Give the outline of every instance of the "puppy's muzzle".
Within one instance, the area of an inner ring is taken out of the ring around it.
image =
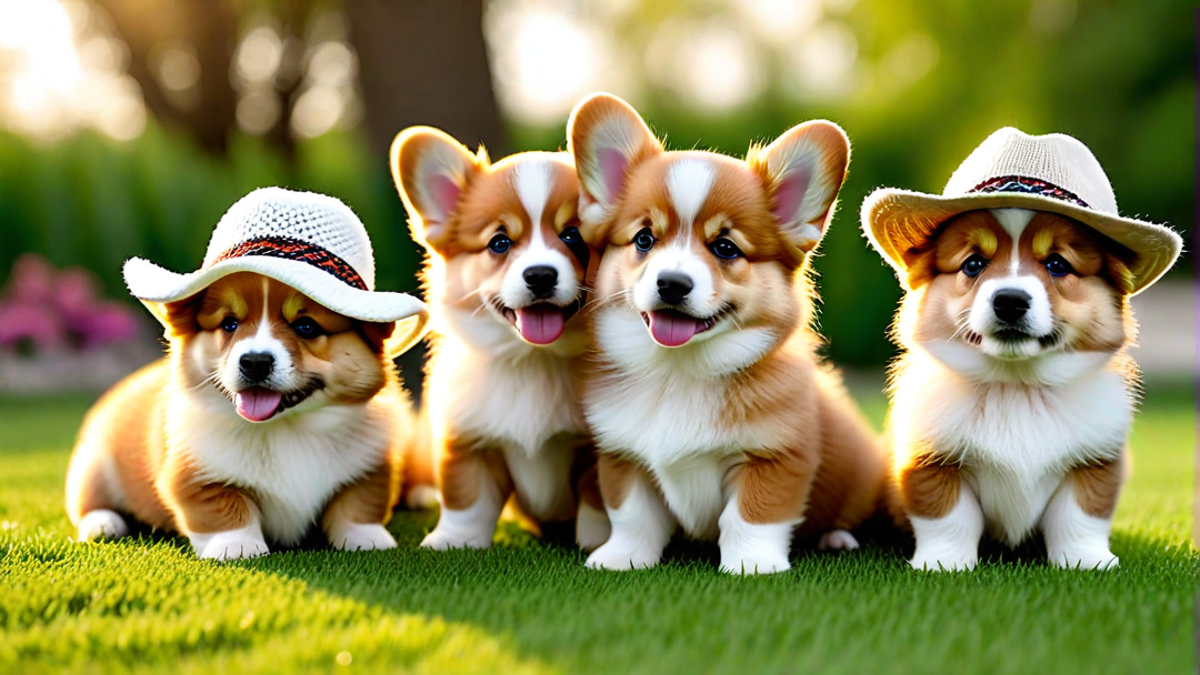
[[[555,295],[558,273],[554,267],[547,265],[535,265],[524,270],[523,278],[529,291],[535,299],[542,300],[549,299]]]
[[[992,300],[994,314],[998,320],[1009,326],[1017,324],[1023,320],[1030,308],[1032,299],[1030,295],[1023,290],[1008,288],[997,291]]]
[[[272,374],[275,361],[274,356],[267,352],[247,352],[239,358],[239,372],[248,384],[260,384],[269,378]]]
[[[694,282],[689,276],[676,272],[663,272],[658,275],[657,284],[658,296],[666,305],[676,306],[682,304],[694,287]]]

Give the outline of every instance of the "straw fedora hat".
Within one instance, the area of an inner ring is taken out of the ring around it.
[[[374,291],[374,257],[365,226],[344,203],[327,195],[263,187],[238,200],[217,223],[200,270],[178,274],[141,258],[130,258],[123,267],[124,280],[132,295],[143,301],[162,320],[156,305],[189,298],[221,278],[237,272],[253,272],[272,278],[293,288],[331,310],[357,320],[372,322],[396,322],[396,328],[384,347],[389,356],[399,355],[422,338],[429,316],[425,304],[410,294]]]
[[[870,242],[899,273],[902,284],[907,277],[905,252],[926,242],[947,219],[967,211],[1010,207],[1053,212],[1076,220],[1129,249],[1135,255],[1129,266],[1134,278],[1133,295],[1147,289],[1171,267],[1181,251],[1182,238],[1167,226],[1120,216],[1112,187],[1098,160],[1085,145],[1073,137],[1061,134],[1031,136],[1009,126],[993,133],[963,161],[939,195],[887,188],[877,189],[865,199],[861,212],[862,226]]]

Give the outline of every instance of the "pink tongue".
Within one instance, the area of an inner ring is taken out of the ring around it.
[[[258,387],[253,387],[234,394],[235,404],[238,413],[244,418],[253,422],[260,422],[269,419],[277,411],[281,398],[281,393]]]
[[[674,311],[666,310],[657,310],[649,313],[649,329],[654,340],[659,344],[666,347],[678,347],[688,342],[701,329],[701,322],[695,319]]]
[[[550,344],[560,337],[564,329],[564,320],[563,313],[560,308],[541,305],[535,305],[516,310],[517,319],[516,325],[523,338],[531,343],[541,345]]]

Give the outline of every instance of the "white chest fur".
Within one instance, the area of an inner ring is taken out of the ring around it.
[[[725,406],[724,389],[718,379],[689,375],[665,366],[637,373],[623,372],[606,376],[603,386],[596,388],[585,402],[587,416],[601,450],[633,457],[651,471],[669,508],[690,535],[703,538],[716,538],[718,518],[727,498],[724,487],[724,474],[744,451],[762,448],[764,443],[750,426],[725,424],[721,418]]]
[[[503,356],[495,356],[479,351],[453,339],[441,341],[430,368],[427,397],[431,418],[436,428],[453,428],[457,434],[495,442],[507,451],[517,450],[531,456],[538,455],[552,438],[562,434],[584,436],[586,427],[573,385],[570,358],[529,347]]]
[[[262,515],[262,529],[267,538],[288,546],[297,542],[318,519],[335,492],[384,462],[389,446],[389,420],[385,411],[376,405],[330,406],[303,412],[293,411],[267,423],[253,424],[239,418],[228,401],[214,391],[201,394],[175,396],[169,404],[167,422],[170,446],[188,452],[204,480],[239,486],[252,494]]]
[[[1101,368],[1058,386],[1045,386],[996,382],[982,383],[969,380],[933,360],[910,354],[908,364],[894,391],[893,423],[898,460],[928,444],[962,466],[964,477],[979,499],[990,533],[1012,545],[1020,542],[1033,530],[1068,469],[1087,461],[1117,458],[1126,442],[1134,405],[1122,374]]]

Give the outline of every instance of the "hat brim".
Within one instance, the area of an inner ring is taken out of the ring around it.
[[[1136,295],[1156,282],[1174,263],[1182,249],[1182,238],[1168,226],[1107,214],[1056,199],[1033,194],[1013,193],[986,193],[950,197],[882,187],[871,193],[864,202],[861,213],[863,229],[871,243],[898,272],[902,283],[906,285],[907,271],[904,253],[927,242],[947,220],[968,211],[1003,208],[1019,208],[1056,213],[1074,219],[1129,249],[1135,256],[1129,267],[1135,281],[1131,295]]]
[[[304,262],[263,256],[248,256],[222,261],[204,269],[189,273],[176,273],[141,258],[130,258],[122,268],[125,282],[131,294],[145,303],[171,303],[191,297],[221,279],[237,272],[253,272],[278,281],[291,287],[330,310],[359,321],[385,323],[396,322],[395,329],[384,345],[385,352],[391,357],[397,356],[410,348],[424,336],[428,327],[428,311],[425,303],[413,296],[403,293],[359,290]]]

